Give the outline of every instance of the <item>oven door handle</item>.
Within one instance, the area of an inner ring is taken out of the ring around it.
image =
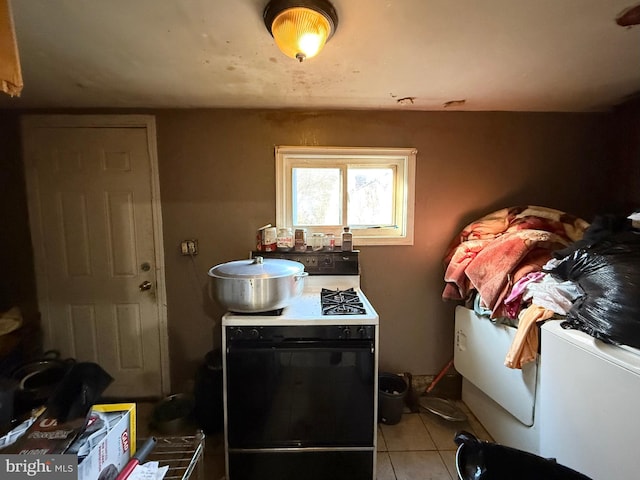
[[[235,353],[264,352],[267,350],[271,350],[279,352],[298,352],[302,351],[325,352],[331,353],[336,352],[367,352],[373,354],[375,351],[374,341],[349,340],[345,341],[336,340],[338,341],[293,341],[271,342],[244,342],[232,343],[227,346],[227,353]]]

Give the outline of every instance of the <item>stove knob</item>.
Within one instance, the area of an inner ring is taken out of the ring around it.
[[[366,338],[366,331],[365,327],[360,327],[358,330],[358,331],[360,338]]]
[[[351,329],[349,327],[345,327],[343,331],[344,337],[346,338],[350,338],[351,336]]]
[[[259,338],[260,334],[258,330],[254,328],[249,331],[249,336],[253,338]]]
[[[243,336],[243,332],[241,328],[235,328],[237,329],[232,329],[230,333],[230,338],[233,339],[237,339],[242,337]]]

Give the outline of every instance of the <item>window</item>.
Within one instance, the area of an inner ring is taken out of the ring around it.
[[[413,245],[414,186],[416,150],[411,148],[350,148],[328,147],[294,147],[278,146],[276,150],[276,221],[278,226],[290,226],[294,228],[306,228],[308,235],[315,233],[333,233],[338,238],[344,226],[349,226],[353,234],[355,245]]]

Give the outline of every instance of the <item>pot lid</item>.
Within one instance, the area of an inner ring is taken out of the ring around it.
[[[304,270],[304,266],[299,262],[281,259],[265,259],[262,257],[258,256],[253,259],[235,261],[229,262],[212,267],[209,271],[209,276],[220,278],[272,278],[285,277],[300,273]]]
[[[448,421],[467,421],[467,415],[458,408],[452,401],[443,398],[426,396],[427,397],[420,398],[419,402],[422,407]]]

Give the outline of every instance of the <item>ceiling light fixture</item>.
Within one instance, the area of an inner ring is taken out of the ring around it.
[[[328,0],[271,0],[267,5],[263,13],[264,22],[279,48],[284,54],[301,62],[318,54],[325,44],[335,32],[338,22],[336,10]]]

